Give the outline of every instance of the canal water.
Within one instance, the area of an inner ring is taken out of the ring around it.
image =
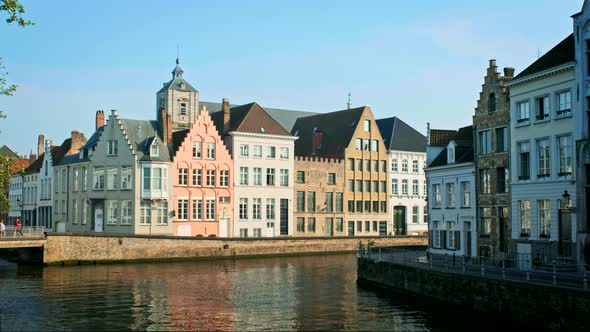
[[[329,255],[322,256],[158,263],[61,267],[19,267],[0,261],[0,331],[24,330],[29,331],[51,330],[68,331],[95,330],[200,331],[222,330],[253,331],[319,330],[384,331],[437,331],[474,330],[473,320],[466,320],[465,315],[404,296],[359,287],[356,283],[356,257],[352,255]]]

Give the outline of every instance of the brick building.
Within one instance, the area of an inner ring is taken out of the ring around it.
[[[476,134],[476,190],[478,225],[477,235],[478,233],[479,254],[485,257],[506,255],[509,251],[511,229],[510,218],[510,212],[509,139],[510,103],[508,90],[504,87],[504,83],[510,81],[514,75],[514,68],[504,68],[504,76],[500,75],[497,71],[496,60],[490,60],[473,119],[473,123]]]

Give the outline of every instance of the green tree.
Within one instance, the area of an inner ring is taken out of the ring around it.
[[[7,196],[10,178],[13,173],[17,173],[22,171],[22,168],[18,168],[17,159],[13,157],[3,156],[5,155],[0,155],[0,216],[5,216],[10,209],[10,203]]]

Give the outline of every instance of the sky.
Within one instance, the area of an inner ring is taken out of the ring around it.
[[[583,0],[409,1],[396,0],[368,1],[329,0],[207,1],[109,1],[42,1],[20,0],[26,9],[26,17],[36,24],[23,29],[0,22],[0,53],[9,83],[19,86],[13,97],[0,96],[0,108],[8,117],[0,122],[0,146],[5,144],[22,155],[36,150],[37,136],[43,134],[57,144],[69,137],[72,130],[78,130],[90,137],[93,132],[95,111],[116,109],[123,118],[156,119],[156,93],[171,76],[179,46],[184,78],[200,92],[200,100],[218,102],[227,96],[232,104],[243,104],[255,101],[266,107],[318,112],[322,113],[345,109],[349,92],[353,106],[370,105],[376,118],[397,116],[425,135],[427,121],[432,128],[455,129],[470,124],[489,60],[496,59],[498,67],[515,67],[517,74],[572,32],[572,15],[581,10]]]

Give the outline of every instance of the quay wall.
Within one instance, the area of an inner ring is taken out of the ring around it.
[[[431,270],[427,270],[383,261],[379,262],[364,258],[358,258],[358,283],[376,286],[437,301],[443,304],[454,305],[478,312],[489,314],[538,329],[552,330],[590,331],[590,299],[590,291],[512,281],[490,279]]]
[[[43,251],[43,262],[48,265],[65,264],[102,263],[135,261],[165,261],[177,259],[209,259],[266,256],[278,256],[356,252],[361,241],[365,246],[370,240],[374,247],[409,246],[427,246],[427,237],[421,236],[368,237],[285,238],[197,238],[162,236],[123,235],[103,234],[97,235],[48,233]]]

